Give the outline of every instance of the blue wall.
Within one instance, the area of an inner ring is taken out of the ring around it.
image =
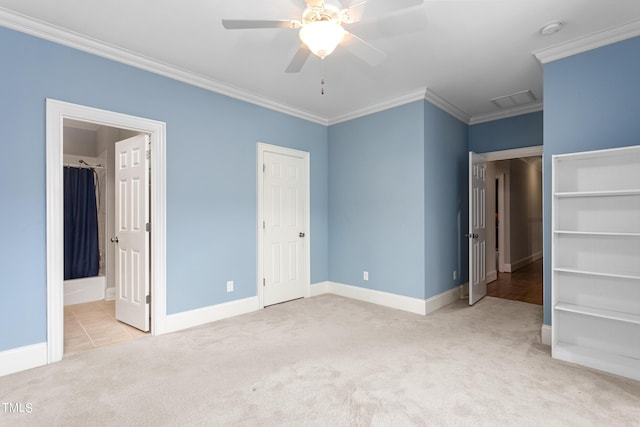
[[[469,150],[479,153],[489,152],[543,145],[543,111],[512,117],[473,125],[469,126]]]
[[[424,298],[424,168],[423,163],[424,153],[423,102],[419,101],[329,127],[329,276],[331,281],[418,298]],[[369,271],[369,281],[363,281],[363,271]]]
[[[544,171],[551,171],[551,155],[636,145],[640,144],[640,36],[628,40],[553,62],[545,65],[544,74]],[[551,173],[544,173],[544,258],[551,260]],[[544,324],[550,324],[551,316],[550,298],[551,284],[551,263],[545,263],[544,279],[545,305]]]
[[[465,233],[467,218],[467,126],[429,103],[420,101],[332,126],[329,130],[329,258],[329,276],[331,281],[423,299],[445,291],[463,282],[467,274],[467,242],[460,237]],[[369,272],[369,280],[364,282],[362,274],[365,270]],[[458,280],[452,280],[453,269],[459,272]]]
[[[328,280],[327,163],[328,159],[326,127],[223,96],[128,66],[0,27],[0,113],[4,119],[0,128],[0,219],[5,226],[0,253],[0,324],[4,325],[0,337],[0,351],[46,341],[45,99],[50,98],[167,122],[167,310],[169,314],[256,295],[256,145],[258,141],[305,150],[311,152],[311,283]],[[235,293],[227,294],[226,280],[235,280]]]
[[[5,226],[0,254],[0,324],[6,325],[0,336],[0,351],[46,341],[45,102],[46,97],[167,122],[167,310],[169,314],[255,295],[256,259],[256,145],[258,141],[300,149],[311,152],[311,283],[329,280],[419,298],[428,298],[467,280],[467,242],[463,237],[467,226],[467,148],[484,152],[540,145],[544,136],[544,171],[550,171],[551,154],[633,145],[640,142],[640,84],[640,37],[545,65],[545,111],[468,127],[424,100],[346,122],[328,128],[0,27],[0,113],[4,117],[0,132],[0,219]],[[550,173],[544,173],[544,217],[545,257],[550,260]],[[545,263],[545,323],[550,324],[550,263]],[[235,280],[235,292],[227,295],[224,283]],[[370,281],[362,281],[362,270],[370,271]],[[451,278],[454,268],[461,274],[456,282]]]
[[[425,225],[425,272],[426,276],[425,297],[434,296],[468,280],[468,240],[464,236],[468,228],[468,126],[429,103],[425,101],[424,114],[424,155],[425,195],[424,199]],[[453,279],[453,270],[457,271],[457,280]]]

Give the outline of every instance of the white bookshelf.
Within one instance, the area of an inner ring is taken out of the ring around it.
[[[640,146],[553,156],[552,167],[552,356],[556,358],[635,379],[640,381]]]

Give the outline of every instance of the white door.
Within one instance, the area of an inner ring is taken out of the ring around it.
[[[149,218],[149,162],[147,155],[149,148],[149,135],[139,135],[116,143],[115,156],[115,225],[116,235],[112,239],[116,246],[115,254],[116,319],[144,331],[149,331],[149,311],[150,301],[146,298],[150,295],[149,272],[149,233],[146,228]]]
[[[486,160],[481,156],[470,151],[469,156],[469,234],[467,235],[469,239],[469,304],[473,305],[487,294],[486,265],[486,218],[485,195],[486,171]]]
[[[307,211],[307,174],[304,158],[296,156],[265,151],[263,157],[263,257],[263,302],[266,306],[306,296],[306,291],[309,286],[309,277],[307,273],[306,245],[308,244]]]

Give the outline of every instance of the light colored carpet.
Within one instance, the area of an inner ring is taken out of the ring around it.
[[[640,383],[550,359],[549,348],[538,343],[543,310],[540,306],[487,297],[471,308],[461,300],[425,317],[331,295],[325,295],[279,305],[257,312],[164,336],[140,338],[131,342],[100,348],[66,358],[62,362],[0,378],[0,402],[27,402],[32,404],[32,414],[6,414],[0,409],[0,425],[52,425],[69,426],[112,425],[301,426],[505,426],[640,426]]]

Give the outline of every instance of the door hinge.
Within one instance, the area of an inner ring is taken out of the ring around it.
[[[263,221],[263,229],[266,229],[266,223],[267,222]]]
[[[266,164],[263,164],[263,173],[267,172],[266,171]]]
[[[151,225],[148,221],[145,226],[145,228],[146,232],[150,232],[151,230]]]
[[[146,304],[150,304],[151,300],[151,296],[149,295],[147,295],[146,298]]]
[[[266,287],[266,278],[263,278],[263,287]]]
[[[146,151],[146,159],[151,159],[151,151],[150,149]]]

